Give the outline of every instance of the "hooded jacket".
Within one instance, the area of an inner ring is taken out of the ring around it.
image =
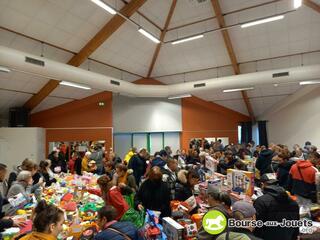
[[[300,195],[300,196],[311,199],[315,197],[310,195],[315,194],[316,187],[315,182],[315,175],[318,171],[309,160],[298,160],[297,163],[292,166],[289,175],[288,187],[291,192],[291,193]]]
[[[299,208],[298,204],[289,197],[284,188],[277,185],[271,185],[264,188],[263,191],[264,195],[260,197],[254,202],[254,206],[256,210],[256,219],[264,222],[269,221],[274,221],[281,222],[285,219],[290,220],[299,220]],[[268,227],[264,226],[261,228],[256,228],[254,232],[256,236],[261,238],[265,240],[275,240],[273,239],[289,240],[296,239],[299,233],[299,228],[284,228],[279,226],[275,227]]]
[[[261,176],[266,173],[272,173],[274,172],[271,166],[272,163],[273,151],[269,149],[268,149],[261,151],[261,152],[256,162],[256,167],[260,172],[260,176]]]
[[[278,166],[277,174],[277,178],[279,182],[279,185],[286,189],[288,189],[289,173],[291,168],[295,163],[296,162],[290,160],[283,163],[280,163]]]

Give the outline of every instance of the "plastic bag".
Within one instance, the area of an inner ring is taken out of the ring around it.
[[[145,212],[143,211],[136,211],[135,209],[131,208],[130,207],[122,217],[120,221],[127,221],[133,223],[137,228],[141,228],[144,224],[145,218]]]

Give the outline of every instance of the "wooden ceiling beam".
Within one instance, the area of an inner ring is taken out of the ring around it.
[[[116,31],[124,24],[126,20],[122,17],[117,14],[112,17],[110,21],[108,21],[104,27],[92,38],[81,50],[68,61],[68,64],[77,67],[81,65],[95,50],[99,47]],[[23,106],[27,108],[31,111],[45,99],[59,84],[58,80],[51,79],[45,86],[40,89],[40,91],[30,98]],[[123,7],[120,11],[121,14],[128,17],[132,16],[147,0],[133,0]]]
[[[232,44],[228,31],[229,30],[221,30],[222,33],[225,45],[227,49],[229,57],[231,61],[234,72],[236,75],[240,74],[240,70]],[[221,8],[219,2],[219,0],[211,0],[212,6],[218,22],[220,28],[224,28],[226,26],[223,14],[222,13]],[[241,93],[248,112],[253,123],[254,121],[255,123],[255,118],[253,110],[250,102],[246,92],[242,91]]]
[[[319,13],[320,13],[320,5],[310,0],[303,0],[303,4],[316,11]]]
[[[165,27],[164,25],[163,31],[161,31],[160,39],[160,43],[158,44],[157,45],[153,55],[151,63],[149,67],[148,74],[147,72],[147,77],[148,79],[151,75],[153,70],[158,56],[162,45],[162,43],[164,39],[166,34],[172,17],[177,3],[177,0],[172,0],[172,3],[168,14],[165,23]]]

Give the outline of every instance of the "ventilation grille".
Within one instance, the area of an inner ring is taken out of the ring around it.
[[[274,78],[282,77],[287,76],[289,76],[289,72],[282,72],[278,73],[275,73],[271,76]]]
[[[198,84],[194,84],[194,88],[196,88],[205,87],[206,85],[206,83],[200,83]]]
[[[43,66],[41,67],[45,66],[45,62],[41,60],[36,59],[29,57],[25,57],[25,62],[40,66]]]
[[[110,80],[110,83],[114,85],[120,86],[120,82],[114,80]]]

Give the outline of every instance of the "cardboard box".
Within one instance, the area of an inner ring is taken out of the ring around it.
[[[254,173],[246,171],[232,169],[228,169],[227,172],[227,180],[228,186],[232,191],[245,194],[246,195],[251,197],[253,195],[254,191]]]
[[[163,220],[162,224],[163,226],[163,230],[166,235],[168,240],[182,240],[183,238],[184,231],[184,227],[180,224],[171,218],[169,217],[164,217]]]

